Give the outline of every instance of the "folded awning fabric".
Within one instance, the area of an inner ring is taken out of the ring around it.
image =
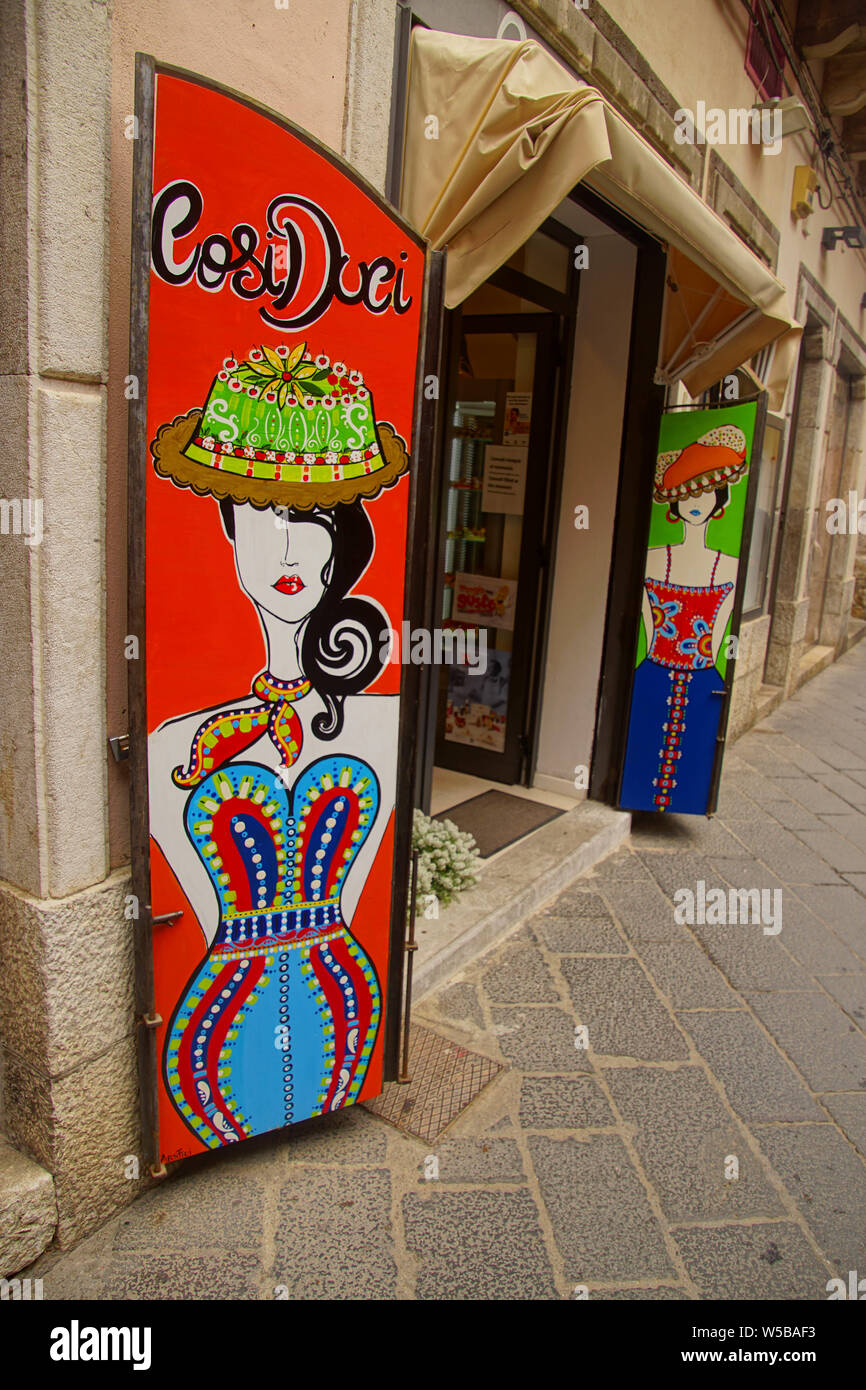
[[[681,380],[693,396],[746,362],[769,343],[777,342],[770,388],[771,406],[779,409],[801,330],[792,315],[785,286],[597,90],[576,78],[537,42],[482,39],[418,28],[412,31],[401,203],[408,220],[437,248],[447,245],[446,304],[454,308],[509,259],[580,181],[668,245],[668,287],[658,371],[663,380]]]

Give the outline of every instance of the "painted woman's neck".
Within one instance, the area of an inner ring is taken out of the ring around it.
[[[304,622],[291,623],[283,621],[265,611],[261,614],[266,636],[268,659],[267,668],[271,676],[280,681],[293,680],[304,674],[301,668],[299,657],[300,631]]]
[[[697,552],[711,549],[708,543],[708,526],[690,526],[687,522],[684,527],[685,534],[683,544],[688,550]]]

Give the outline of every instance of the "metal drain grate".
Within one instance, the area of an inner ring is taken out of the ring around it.
[[[401,1130],[428,1142],[434,1142],[504,1067],[487,1057],[471,1051],[424,1027],[412,1025],[410,1032],[409,1063],[410,1083],[386,1082],[382,1095],[364,1103],[368,1110]]]

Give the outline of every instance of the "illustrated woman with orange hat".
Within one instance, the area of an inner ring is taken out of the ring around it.
[[[641,614],[647,641],[646,656],[635,672],[620,804],[627,809],[696,813],[706,810],[715,755],[715,741],[721,713],[721,679],[715,665],[733,607],[738,559],[707,545],[708,522],[724,513],[732,488],[746,471],[746,437],[740,428],[725,423],[680,451],[662,453],[658,459],[653,497],[668,506],[668,519],[685,523],[682,543],[652,547],[648,552]]]
[[[408,465],[407,449],[392,427],[375,419],[372,397],[360,374],[300,344],[253,347],[245,361],[224,359],[203,407],[162,426],[151,446],[157,474],[218,502],[225,534],[233,546],[237,580],[259,615],[267,656],[265,669],[251,673],[251,692],[228,704],[163,723],[148,739],[151,830],[196,914],[204,936],[202,958],[177,1000],[166,1034],[162,1068],[167,1090],[185,1124],[210,1149],[351,1104],[359,1097],[379,1028],[382,1001],[376,970],[350,925],[395,800],[398,697],[361,694],[380,672],[380,635],[390,620],[372,600],[350,594],[374,554],[374,532],[364,505],[402,476]]]

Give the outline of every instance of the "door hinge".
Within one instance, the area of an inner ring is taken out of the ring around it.
[[[116,761],[120,762],[128,759],[130,755],[130,746],[129,735],[125,733],[108,739],[109,746]]]

